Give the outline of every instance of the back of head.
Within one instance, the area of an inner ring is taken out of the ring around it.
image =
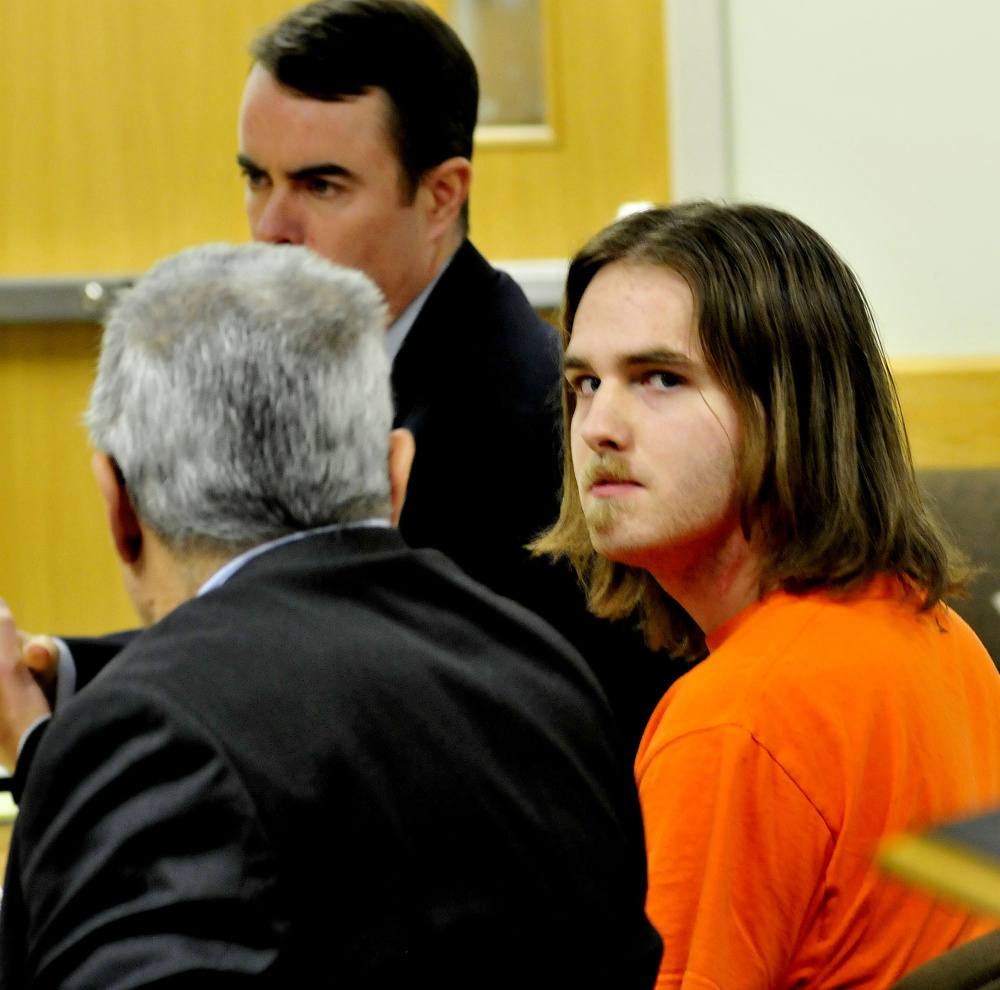
[[[114,459],[138,514],[171,546],[240,550],[300,529],[389,514],[388,439],[392,417],[387,361],[383,348],[385,313],[381,294],[363,274],[336,267],[301,247],[221,244],[191,248],[158,264],[125,295],[108,320],[86,420],[95,445]]]
[[[427,6],[412,0],[320,0],[293,11],[255,41],[250,53],[279,83],[312,99],[333,101],[361,94],[376,86],[386,92],[393,115],[389,123],[405,180],[412,195],[421,177],[430,169],[453,156],[471,159],[479,96],[478,77],[471,58],[455,32]]]
[[[756,205],[724,205],[702,202],[634,214],[599,233],[574,259],[568,276],[565,321],[567,341],[582,294],[600,269],[612,263],[659,266],[678,272],[688,283],[696,301],[699,339],[709,368],[732,397],[740,414],[744,446],[739,453],[741,513],[745,535],[755,533],[763,550],[764,583],[795,592],[817,587],[847,591],[879,573],[897,574],[922,588],[926,608],[963,585],[963,569],[921,503],[895,390],[863,292],[849,268],[814,230],[786,213]],[[666,597],[648,575],[599,559],[588,543],[568,452],[560,523],[536,545],[538,550],[569,556],[587,581],[596,612],[618,618],[639,606],[646,618],[647,635],[655,644],[697,653],[699,636]],[[572,414],[573,393],[566,392],[567,417]]]

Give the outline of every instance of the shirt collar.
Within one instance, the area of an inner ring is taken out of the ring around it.
[[[457,253],[457,249],[449,257],[432,280],[425,288],[409,305],[391,325],[387,330],[384,345],[386,354],[391,364],[395,359],[413,325],[420,313],[429,296]]]
[[[346,529],[363,528],[392,528],[389,520],[372,518],[348,523],[328,525],[290,533],[281,537],[256,546],[233,558],[211,576],[197,591],[197,597],[220,587],[248,562],[258,556],[283,545],[307,538]]]

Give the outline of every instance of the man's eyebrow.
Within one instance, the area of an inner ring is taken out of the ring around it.
[[[314,165],[309,165],[288,174],[288,178],[294,181],[299,181],[317,177],[338,177],[348,179],[355,179],[355,174],[345,167],[331,163],[323,163]]]
[[[624,366],[647,365],[692,365],[696,362],[688,355],[681,352],[669,349],[658,349],[625,355],[619,359],[619,363]],[[582,358],[569,354],[565,354],[563,363],[564,371],[589,368],[589,362]]]
[[[322,163],[306,166],[288,174],[288,178],[295,182],[317,177],[338,177],[348,179],[355,178],[354,173],[342,166],[332,163]],[[255,172],[262,173],[266,171],[244,153],[238,153],[237,162],[241,169],[247,172]]]
[[[658,349],[629,355],[623,358],[621,363],[628,366],[635,365],[655,365],[659,364],[682,365],[690,365],[694,363],[690,356],[681,352],[669,349]]]

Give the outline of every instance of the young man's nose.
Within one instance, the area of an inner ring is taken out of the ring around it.
[[[590,402],[581,427],[581,437],[593,451],[626,449],[631,444],[632,432],[628,415],[629,397],[625,391],[612,382],[602,382]]]

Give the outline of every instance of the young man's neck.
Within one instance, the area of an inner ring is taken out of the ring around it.
[[[760,599],[765,591],[762,578],[762,556],[756,540],[748,541],[738,528],[724,541],[709,549],[699,545],[673,551],[648,568],[662,588],[683,607],[707,636],[729,619]]]

